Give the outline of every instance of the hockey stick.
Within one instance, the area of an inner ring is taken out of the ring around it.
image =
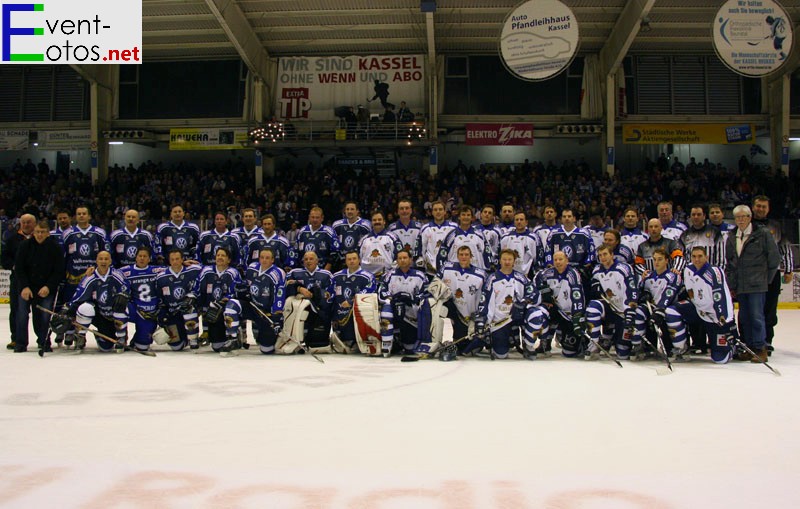
[[[730,335],[731,339],[740,346],[754,358],[758,358],[757,354],[743,341],[734,335]],[[771,370],[775,376],[782,376],[782,374],[776,369],[769,365],[768,361],[761,361],[759,358],[759,363],[761,363]]]
[[[50,322],[48,319],[48,328],[44,338],[43,343],[39,345],[38,354],[40,358],[44,358],[45,348],[45,342],[50,347],[50,334],[51,330],[50,326]],[[53,300],[54,307],[58,297],[58,288],[55,295]],[[36,297],[32,297],[32,301],[33,299]],[[52,346],[50,350],[52,352]]]
[[[658,323],[652,322],[656,335],[658,347],[654,346],[645,336],[642,339],[665,361],[670,372],[674,372],[673,367],[666,352],[663,340],[661,328]],[[647,299],[645,302],[652,321],[653,311],[652,303]]]
[[[443,351],[444,347],[433,353],[424,353],[417,355],[401,356],[401,362],[413,362],[430,358],[435,358],[436,353]],[[455,345],[473,337],[479,333],[476,331],[466,335],[447,344],[448,347]],[[510,320],[510,316],[499,321],[491,323],[489,327],[501,325]],[[496,359],[492,351],[492,360]],[[491,346],[489,344],[490,349],[491,351]]]
[[[267,321],[272,325],[274,325],[274,323],[269,315],[265,313],[262,309],[255,305],[252,301],[247,301],[250,305],[261,317]],[[316,360],[321,363],[324,363],[324,360],[316,354],[310,352],[304,342],[298,342],[298,345],[304,353],[308,353]]]
[[[592,340],[591,336],[588,332],[584,332],[584,335],[589,339],[590,343],[593,343],[622,369],[623,367],[619,360],[611,356],[609,350],[602,346],[599,341],[596,342]],[[607,296],[603,293],[601,293],[600,296],[603,301],[607,303],[613,312],[615,312],[612,305]]]
[[[146,351],[139,350],[135,348],[131,348],[118,340],[102,333],[95,329],[83,325],[74,320],[72,320],[66,315],[60,314],[47,309],[39,305],[36,305],[37,308],[54,316],[69,320],[71,324],[80,330],[84,330],[90,332],[94,335],[114,344],[123,346],[123,351],[131,351],[151,357],[156,357],[156,353],[148,350]]]

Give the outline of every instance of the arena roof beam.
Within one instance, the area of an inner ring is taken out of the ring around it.
[[[612,31],[611,36],[600,51],[599,55],[600,63],[600,76],[605,76],[614,72],[622,62],[639,31],[642,20],[648,15],[656,0],[635,0],[628,3],[622,11]]]
[[[234,0],[204,0],[207,4],[250,71],[265,83],[269,83],[270,76],[269,57],[260,40],[256,35],[243,12]]]

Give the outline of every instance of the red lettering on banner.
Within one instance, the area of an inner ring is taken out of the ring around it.
[[[533,124],[525,123],[493,124],[489,123],[468,123],[466,126],[466,145],[483,145],[500,146],[504,145],[527,146],[533,145],[533,132],[534,128]]]
[[[422,67],[418,62],[416,56],[410,56],[408,57],[391,57],[379,58],[375,57],[358,59],[358,69],[362,71],[379,70],[417,69],[421,69]]]

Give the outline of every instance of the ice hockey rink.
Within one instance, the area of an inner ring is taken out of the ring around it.
[[[91,338],[84,354],[56,351],[40,359],[34,346],[27,354],[0,353],[0,508],[216,508],[413,509],[797,508],[800,504],[800,310],[780,310],[775,352],[769,362],[784,375],[777,378],[763,365],[736,362],[721,367],[701,359],[674,365],[674,373],[665,376],[661,361],[625,362],[622,370],[607,359],[591,362],[554,357],[538,360],[473,358],[446,363],[435,360],[401,364],[400,359],[327,356],[323,365],[309,356],[265,357],[254,348],[227,359],[213,353],[169,352],[159,348],[155,359],[133,353],[100,354]],[[8,339],[7,304],[0,307],[0,338]]]

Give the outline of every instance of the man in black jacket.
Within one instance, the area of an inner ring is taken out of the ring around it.
[[[23,214],[20,218],[19,225],[19,229],[7,239],[2,251],[2,267],[7,270],[11,270],[9,294],[10,300],[10,307],[9,322],[11,333],[11,341],[7,346],[8,349],[15,349],[16,345],[16,314],[20,288],[16,283],[15,264],[16,257],[20,246],[23,241],[31,237],[36,223],[36,217],[30,214]]]
[[[22,242],[19,247],[16,259],[14,272],[18,291],[16,319],[16,341],[15,352],[26,352],[28,344],[28,314],[33,311],[33,325],[40,348],[45,351],[51,351],[48,334],[50,314],[35,308],[36,304],[52,311],[57,289],[65,274],[63,252],[58,243],[49,236],[49,224],[45,221],[41,221],[33,228],[33,237]]]

